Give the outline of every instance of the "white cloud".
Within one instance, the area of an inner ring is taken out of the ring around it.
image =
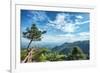
[[[42,41],[43,43],[43,41],[46,42],[56,42],[54,43],[61,42],[73,42],[78,41],[89,40],[89,32],[79,32],[81,33],[74,34],[68,33],[68,34],[54,35],[44,35]]]
[[[68,34],[54,35],[44,35],[42,36],[42,40],[40,41],[35,42],[34,44],[50,44],[50,43],[54,44],[58,44],[59,45],[66,42],[70,42],[68,43],[79,41],[89,40],[89,32],[79,32],[81,33],[73,34],[70,33]],[[29,40],[24,38],[22,38],[22,43],[27,43],[28,45],[29,41]]]
[[[76,25],[80,25],[84,24],[89,23],[89,20],[85,21],[82,22],[76,19],[75,22]]]
[[[43,21],[48,20],[48,18],[45,12],[43,11],[31,11],[29,12],[33,15],[31,15],[32,19],[36,22],[39,21]]]
[[[78,28],[78,27],[74,25],[76,24],[71,23],[71,20],[67,17],[69,17],[67,13],[67,15],[63,13],[59,13],[58,15],[57,13],[56,19],[54,21],[50,21],[49,19],[49,23],[47,25],[55,28],[60,30],[64,32],[73,32],[77,30]],[[69,24],[69,22],[70,22],[70,23]]]
[[[89,23],[90,21],[88,19],[87,21],[81,22],[81,24]]]
[[[67,23],[67,25],[66,23],[64,27],[62,27],[62,31],[65,32],[70,32],[68,33],[72,32],[75,32],[79,27],[80,26],[76,26],[76,25],[71,23]]]
[[[83,19],[83,16],[79,15],[77,15],[76,18],[81,19]]]
[[[64,32],[70,33],[75,32],[79,29],[80,25],[84,24],[90,22],[88,21],[81,22],[81,19],[83,19],[83,16],[79,15],[77,15],[74,23],[73,22],[70,18],[70,14],[66,13],[68,14],[62,13],[58,13],[56,16],[55,20],[53,20],[53,21],[49,19],[49,18],[46,14],[45,12],[39,11],[31,11],[29,12],[33,15],[31,16],[34,22],[38,22],[39,21],[43,22],[44,21],[48,22],[46,26],[45,25],[46,29],[48,27],[52,27],[56,29],[60,30]]]
[[[89,36],[89,32],[80,32],[79,35],[82,36]]]
[[[57,35],[60,37],[74,37],[76,35],[72,34],[69,33],[69,34]]]
[[[69,32],[67,33],[76,32],[79,28],[81,24],[84,24],[90,22],[88,21],[81,22],[83,21],[80,20],[84,18],[83,17],[79,15],[77,16],[76,17],[74,24],[73,22],[70,18],[70,15],[69,14],[59,13],[58,15],[57,13],[56,19],[53,21],[49,20],[49,23],[46,25],[53,27],[53,28],[58,29],[64,32]]]
[[[82,20],[84,17],[80,15],[77,15],[75,21],[76,26],[77,25],[81,25],[87,23],[89,23],[89,20],[85,21],[82,21]]]
[[[64,38],[63,41],[68,42],[73,42],[78,41],[89,40],[89,35],[84,34],[86,35],[80,35],[80,33],[78,34],[70,34],[62,35],[58,35],[63,38]]]

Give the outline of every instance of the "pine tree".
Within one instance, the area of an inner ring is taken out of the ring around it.
[[[85,60],[86,58],[86,56],[82,50],[83,49],[81,49],[77,46],[73,47],[73,48],[71,52],[68,56],[68,60]]]
[[[47,32],[45,31],[41,31],[37,28],[35,24],[31,24],[33,25],[31,27],[26,29],[26,32],[23,32],[23,37],[29,39],[30,41],[27,47],[27,50],[29,50],[30,44],[34,41],[41,41],[41,35]]]

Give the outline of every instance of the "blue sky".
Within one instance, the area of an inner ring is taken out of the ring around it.
[[[35,10],[21,10],[21,32],[26,31],[26,28],[31,26],[33,22],[34,24],[35,22],[36,26],[40,29],[38,30],[46,30],[47,32],[47,33],[42,35],[43,39],[42,37],[42,41],[36,42],[36,44],[44,44],[42,43],[49,44],[61,44],[65,42],[73,42],[78,41],[89,40],[89,28],[90,24],[89,26],[90,21],[89,17],[89,13],[79,12],[64,12],[58,11],[60,12],[52,11],[45,11],[39,10],[41,11],[37,10],[39,11]],[[29,40],[25,38],[24,39],[21,35],[21,42],[22,44],[27,43],[28,45],[29,41]]]

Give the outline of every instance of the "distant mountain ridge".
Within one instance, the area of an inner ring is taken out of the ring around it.
[[[65,53],[65,54],[69,52],[74,46],[77,46],[81,48],[84,53],[89,55],[89,47],[90,49],[89,45],[90,46],[89,42],[90,44],[89,40],[85,40],[87,41],[79,41],[71,43],[67,43],[67,42],[59,46],[57,46],[53,48],[52,47],[52,51],[57,51],[61,53]]]

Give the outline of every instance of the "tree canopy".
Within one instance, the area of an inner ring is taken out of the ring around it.
[[[33,41],[41,41],[42,37],[41,38],[42,34],[46,33],[46,31],[42,31],[37,28],[36,24],[31,24],[33,25],[29,28],[28,26],[25,33],[24,31],[23,33],[23,37],[29,39],[30,41],[27,48],[27,50],[32,42]]]
[[[73,48],[71,52],[68,56],[68,60],[77,60],[86,59],[86,56],[81,49],[77,46],[73,47]]]

